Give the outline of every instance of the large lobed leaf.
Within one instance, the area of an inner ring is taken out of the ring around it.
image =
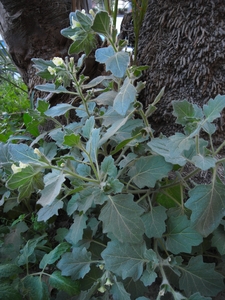
[[[143,209],[139,206],[133,200],[133,195],[128,194],[126,195],[121,194],[114,196],[108,196],[108,200],[104,207],[103,207],[99,216],[99,220],[103,221],[103,232],[108,233],[112,233],[119,241],[123,242],[134,243],[138,243],[142,242],[143,237],[142,236],[144,232],[144,226],[140,216],[143,212]]]
[[[161,179],[166,176],[167,176],[168,172],[172,170],[172,165],[169,163],[165,162],[164,158],[160,156],[153,155],[153,156],[142,157],[136,160],[135,164],[132,167],[128,173],[128,174],[132,179],[133,182],[140,188],[144,188],[145,186],[150,187],[154,187],[156,183],[156,181]]]
[[[179,267],[182,273],[179,283],[180,283],[180,288],[185,291],[187,295],[191,295],[193,293],[198,292],[202,295],[207,296],[215,296],[224,289],[223,276],[215,271],[215,263],[204,263],[201,255],[196,257],[191,257],[188,266],[184,267]]]
[[[113,272],[124,279],[131,277],[135,281],[141,277],[143,273],[143,268],[145,264],[155,260],[155,255],[154,251],[147,249],[144,243],[140,244],[121,243],[115,240],[116,241],[109,242],[106,249],[102,252],[102,256],[105,262],[105,265],[107,269]]]
[[[190,197],[185,204],[186,207],[192,211],[191,217],[191,221],[194,226],[196,230],[204,236],[208,236],[211,233],[217,228],[221,221],[224,216],[225,198],[224,199],[225,190],[225,186],[221,183],[216,181],[211,184],[205,185],[199,185],[192,189],[189,193]]]

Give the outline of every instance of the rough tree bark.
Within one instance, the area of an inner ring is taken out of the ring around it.
[[[199,0],[170,0],[166,1],[160,0],[149,0],[149,4],[140,35],[139,44],[139,54],[138,58],[139,64],[145,64],[150,66],[144,77],[147,83],[146,88],[140,96],[145,105],[152,102],[162,87],[166,87],[165,94],[161,101],[158,105],[158,109],[151,119],[154,128],[158,133],[162,132],[167,135],[171,134],[178,129],[171,114],[172,108],[171,100],[181,100],[186,99],[201,106],[211,98],[213,98],[218,94],[225,94],[225,23],[224,19],[225,9],[225,2],[222,0],[213,0],[209,1]],[[217,124],[220,130],[215,139],[216,143],[221,143],[224,139],[224,117],[223,115]]]
[[[90,0],[59,0],[55,1],[49,0],[35,0],[29,1],[23,0],[19,1],[7,0],[0,0],[0,32],[7,45],[12,58],[29,90],[31,92],[35,84],[39,83],[40,78],[35,76],[35,71],[32,65],[31,59],[34,58],[50,59],[55,56],[66,57],[70,41],[61,35],[60,30],[69,26],[69,13],[76,9],[85,9],[87,12],[90,8]]]

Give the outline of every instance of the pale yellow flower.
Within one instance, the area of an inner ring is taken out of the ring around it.
[[[21,170],[25,168],[29,165],[21,162],[19,163],[19,167],[14,164],[12,164],[11,168],[14,174],[23,171]]]
[[[52,60],[52,61],[56,66],[60,66],[64,65],[64,61],[63,60],[61,57],[54,57]]]
[[[56,69],[55,69],[50,66],[49,65],[47,69],[51,75],[55,75],[56,73]]]

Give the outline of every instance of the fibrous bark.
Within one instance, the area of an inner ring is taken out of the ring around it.
[[[152,102],[163,86],[166,87],[164,96],[158,105],[158,109],[151,119],[151,123],[158,133],[162,132],[167,135],[172,133],[177,130],[172,113],[172,100],[181,100],[186,99],[201,106],[211,98],[213,98],[218,94],[225,94],[225,85],[224,81],[225,75],[225,23],[224,19],[225,9],[225,2],[221,0],[213,0],[209,1],[199,0],[194,1],[190,0],[170,0],[166,1],[156,0],[149,0],[149,4],[139,39],[139,54],[138,58],[139,64],[145,65],[149,65],[149,69],[145,72],[143,80],[146,80],[146,88],[140,97],[142,102],[147,105]],[[217,125],[223,130],[223,116]],[[221,137],[218,136],[218,142],[224,139],[221,131]]]

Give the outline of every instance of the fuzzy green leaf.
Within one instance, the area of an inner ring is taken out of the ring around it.
[[[97,162],[97,155],[99,147],[100,133],[100,128],[94,128],[91,132],[91,134],[89,139],[86,145],[86,150],[93,162]],[[90,160],[86,154],[87,153],[83,153],[84,156],[87,161],[91,161]]]
[[[21,254],[18,259],[18,265],[25,265],[29,262],[29,258],[33,255],[35,249],[39,242],[45,238],[47,234],[45,234],[41,236],[40,237],[28,240],[26,244],[22,250],[21,251],[20,250]]]
[[[125,76],[129,63],[130,60],[129,55],[127,52],[119,51],[121,52],[117,52],[106,61],[106,71],[111,71],[112,74],[116,77],[121,78]],[[129,94],[129,101],[131,102],[135,101],[133,99],[136,94],[136,89],[132,86],[131,88],[131,84],[128,84],[126,88],[126,86],[122,87],[124,93],[125,91],[126,93],[126,98]],[[120,98],[121,100],[120,94],[118,94],[117,97],[119,97],[118,102]],[[133,96],[131,93],[133,90],[135,93]],[[123,103],[124,105],[124,97],[122,97]],[[125,114],[123,110],[122,116],[123,115]],[[126,89],[129,88],[129,90]],[[123,109],[124,111],[124,106]]]
[[[76,35],[75,40],[70,46],[68,52],[70,55],[76,53],[85,52],[86,55],[89,55],[91,51],[95,48],[96,40],[94,35],[93,34],[93,33],[83,31]]]
[[[222,255],[225,255],[225,235],[224,228],[221,226],[219,226],[213,233],[212,241],[211,242],[213,247],[217,248],[218,252]]]
[[[142,236],[144,232],[144,226],[140,216],[143,212],[143,209],[139,206],[133,200],[133,195],[125,195],[121,194],[114,196],[108,196],[108,200],[104,207],[103,207],[99,216],[99,220],[103,221],[103,232],[111,232],[119,241],[123,242],[138,243],[142,242],[143,238]]]
[[[1,264],[0,267],[0,278],[4,278],[4,277],[8,278],[9,277],[14,276],[22,272],[22,271],[17,265],[13,264]]]
[[[154,187],[157,180],[159,180],[166,176],[167,176],[168,172],[172,170],[172,165],[166,162],[165,161],[163,157],[159,156],[150,156],[146,157],[142,157],[136,160],[135,164],[131,168],[128,174],[131,178],[134,183],[140,188],[142,188],[146,186],[149,187]]]
[[[205,297],[200,295],[200,293],[195,293],[186,300],[212,300],[212,298],[210,297]]]
[[[147,144],[152,150],[154,152],[164,157],[166,161],[171,163],[173,164],[177,164],[181,166],[185,165],[186,163],[186,159],[187,158],[183,157],[182,153],[183,152],[178,149],[172,149],[171,140],[168,138],[154,138]]]
[[[7,300],[5,299],[9,300],[11,299],[22,300],[24,299],[18,291],[14,289],[14,288],[10,282],[10,284],[1,282],[0,285],[0,300]]]
[[[174,101],[172,102],[174,111],[173,110],[173,115],[177,117],[176,123],[183,125],[185,125],[190,122],[197,121],[195,120],[200,120],[203,116],[202,109],[195,104],[193,104],[186,100],[182,100],[184,101]]]
[[[75,13],[75,20],[80,23],[81,28],[84,30],[90,30],[92,23],[92,21],[89,15],[87,14],[85,14],[78,10],[76,10]]]
[[[130,299],[130,294],[127,293],[124,287],[123,283],[115,281],[110,291],[111,291],[112,295],[114,300],[119,300],[121,299],[126,300],[130,300],[131,298]]]
[[[141,276],[143,272],[143,267],[145,263],[149,261],[149,257],[146,258],[146,252],[147,250],[145,244],[141,243],[137,244],[121,243],[117,241],[113,241],[108,243],[107,248],[102,252],[102,256],[105,262],[105,265],[107,269],[116,274],[124,279],[129,278],[127,277],[132,277],[134,281],[138,280]],[[154,257],[151,258],[154,259]]]
[[[128,116],[127,116],[124,118],[118,119],[118,116],[112,126],[109,127],[106,132],[100,140],[99,143],[99,147],[103,144],[115,134],[116,134],[119,129],[127,122],[128,118]]]
[[[150,212],[147,213],[142,216],[142,219],[144,223],[145,229],[145,234],[150,238],[154,237],[155,238],[161,238],[163,233],[165,232],[166,228],[165,220],[167,219],[166,210],[167,209],[162,206],[155,206],[157,207],[153,207]]]
[[[61,256],[64,253],[68,250],[69,250],[71,246],[68,243],[64,242],[63,242],[53,249],[52,251],[47,254],[45,254],[40,262],[39,267],[40,269],[44,269],[48,264],[52,264],[56,262]]]
[[[204,171],[205,171],[211,168],[215,167],[216,161],[216,159],[214,157],[204,156],[200,154],[197,155],[192,158],[192,161],[195,165],[197,167]]]
[[[49,83],[45,83],[47,84],[39,85],[35,86],[35,89],[37,89],[41,91],[53,93],[59,94],[62,93],[67,93],[71,94],[71,92],[66,89],[62,86],[56,87],[55,84]]]
[[[43,207],[47,205],[51,205],[58,195],[60,193],[62,184],[65,180],[65,177],[62,172],[61,172],[57,170],[53,170],[52,172],[47,174],[45,177],[45,187],[41,192],[42,195],[41,198],[36,202],[42,205]]]
[[[66,103],[60,103],[62,104],[57,104],[57,105],[52,107],[45,112],[45,115],[49,117],[54,117],[58,116],[63,115],[67,112],[72,109],[74,109],[74,106],[71,105]]]
[[[62,200],[57,200],[56,198],[56,201],[52,201],[54,202],[50,205],[47,205],[43,207],[39,210],[37,214],[38,215],[38,219],[39,223],[41,221],[47,222],[45,221],[49,220],[52,216],[57,215],[58,215],[58,210],[63,208],[64,203],[63,202]]]
[[[136,92],[137,94],[135,87],[130,82],[129,78],[126,78],[121,88],[114,101],[113,107],[115,111],[117,111],[120,115],[125,116],[131,104],[134,102],[136,97]]]
[[[88,218],[87,217],[87,216],[83,214],[81,215],[76,214],[73,216],[74,220],[74,221],[70,228],[68,233],[66,237],[65,237],[68,242],[75,246],[80,239],[81,241],[83,234],[83,230],[87,227],[86,223]]]
[[[115,178],[117,174],[117,169],[115,165],[114,158],[113,160],[112,156],[107,156],[107,158],[106,156],[101,164],[101,172],[103,172],[105,174]]]
[[[27,294],[28,299],[37,300],[48,300],[49,298],[49,294],[47,285],[42,281],[41,280],[40,276],[28,276],[23,280],[23,284]]]
[[[183,273],[179,281],[180,285],[180,289],[185,291],[189,296],[193,293],[199,292],[201,294],[205,296],[215,296],[224,289],[223,276],[215,271],[215,263],[204,263],[201,255],[196,257],[191,257],[190,262],[189,260],[188,266],[184,267],[179,266],[179,270]]]
[[[92,27],[92,29],[96,32],[105,36],[105,37],[109,37],[110,35],[110,23],[111,23],[109,14],[105,11],[100,11],[96,14]]]
[[[199,185],[192,189],[189,193],[190,197],[185,204],[188,209],[192,210],[191,219],[192,223],[197,231],[203,235],[203,236],[207,236],[215,230],[218,226],[225,213],[224,211],[225,203],[224,195],[225,193],[225,186],[217,181],[211,184],[205,185]]]
[[[106,71],[111,71],[111,73],[115,76],[119,78],[122,78],[125,74],[130,60],[129,55],[127,52],[119,51],[121,52],[115,52],[111,45],[106,48],[101,48],[96,50],[95,57],[96,55],[96,60],[101,63],[105,63],[106,67]],[[136,94],[136,90],[133,86],[131,89],[128,78],[126,83],[123,88],[126,92],[127,88],[127,85],[131,92],[131,90],[135,90],[135,92],[134,97]],[[129,98],[130,96],[132,100],[133,98],[132,96],[129,92]],[[128,96],[128,91],[127,94]]]
[[[60,291],[64,291],[71,296],[79,294],[80,290],[79,283],[75,281],[70,278],[67,278],[61,275],[62,274],[58,271],[55,271],[55,272],[51,274],[49,280],[49,284]]]
[[[223,95],[217,95],[215,99],[210,99],[207,104],[203,106],[203,111],[205,115],[207,121],[210,122],[214,121],[217,118],[219,118],[222,111],[225,107],[225,96]]]
[[[58,262],[57,267],[62,271],[62,275],[65,276],[70,276],[75,280],[81,278],[82,278],[88,273],[90,269],[91,257],[91,253],[87,252],[86,248],[80,248],[74,247],[72,253],[65,253],[62,257],[60,261]]]
[[[17,173],[12,174],[12,175],[7,182],[7,187],[10,189],[16,189],[20,187],[25,186],[26,188],[31,186],[33,183],[34,178],[36,174],[33,168],[33,167],[28,165],[27,167],[21,169],[21,171]]]
[[[34,153],[34,149],[33,149],[25,144],[21,144],[13,144],[9,145],[9,151],[11,155],[13,161],[17,162],[21,162],[27,164],[38,165],[42,165],[46,166],[46,163],[40,161],[36,153]]]
[[[194,230],[191,226],[191,222],[188,220],[186,215],[183,215],[179,216],[175,216],[177,217],[172,216],[168,219],[167,224],[167,231],[166,235],[167,239],[166,242],[166,246],[168,250],[175,254],[178,254],[182,252],[189,253],[191,253],[192,247],[192,246],[196,246],[200,244],[203,240],[201,235]]]
[[[64,136],[64,140],[63,144],[68,146],[73,147],[78,146],[80,143],[80,136],[73,133],[72,133],[68,135],[66,135]]]

